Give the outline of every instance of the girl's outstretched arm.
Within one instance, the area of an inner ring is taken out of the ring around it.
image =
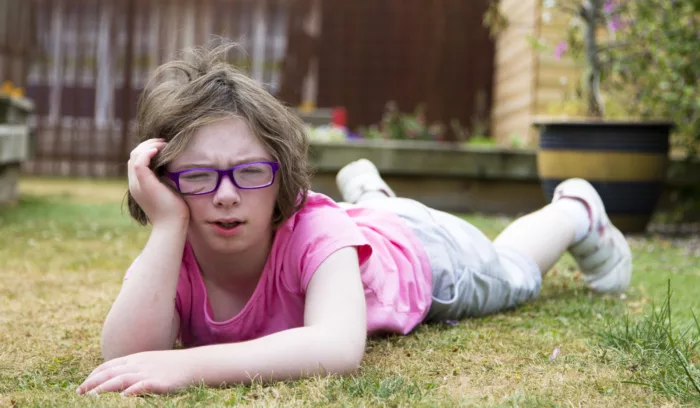
[[[254,380],[285,380],[320,374],[349,374],[359,368],[364,354],[367,334],[365,297],[361,280],[357,251],[353,248],[344,248],[331,255],[321,264],[309,283],[306,295],[305,326],[276,333],[259,339],[238,343],[215,345],[183,350],[160,351],[135,354],[110,361],[97,368],[78,389],[78,393],[93,392],[123,391],[124,395],[151,393],[167,393],[193,385],[204,383],[211,386],[239,383],[248,383]]]

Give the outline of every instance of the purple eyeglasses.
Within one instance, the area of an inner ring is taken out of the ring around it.
[[[195,168],[177,172],[167,172],[168,177],[174,182],[179,192],[184,195],[202,195],[212,193],[219,188],[223,176],[227,176],[238,189],[258,189],[268,187],[274,183],[275,175],[279,168],[279,163],[262,161],[242,164],[229,169],[222,170],[211,168]]]

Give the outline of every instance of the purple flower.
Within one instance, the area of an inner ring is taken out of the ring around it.
[[[604,4],[603,9],[606,14],[612,14],[615,10],[615,1],[613,0],[606,0]]]
[[[619,15],[614,16],[608,20],[608,27],[610,31],[615,32],[619,31],[623,26],[623,24],[622,20]]]
[[[554,56],[557,60],[561,59],[562,55],[567,51],[568,47],[568,43],[565,41],[561,41],[556,47],[554,51]]]
[[[443,321],[447,324],[453,326],[457,326],[459,323],[459,321],[455,320],[445,320],[447,321]]]

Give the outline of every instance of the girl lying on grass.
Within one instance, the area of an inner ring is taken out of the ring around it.
[[[132,151],[128,165],[130,214],[140,223],[153,225],[147,244],[126,273],[121,290],[106,319],[102,335],[103,363],[78,387],[78,393],[120,392],[124,395],[172,392],[193,385],[219,386],[256,380],[282,380],[317,375],[354,373],[362,363],[367,335],[382,333],[408,334],[420,323],[460,319],[498,312],[538,297],[543,274],[569,249],[577,261],[590,288],[599,292],[621,292],[630,284],[631,253],[623,235],[610,223],[598,194],[585,180],[571,179],[557,187],[553,203],[512,223],[492,242],[466,221],[405,198],[397,198],[370,161],[360,160],[347,164],[336,176],[343,204],[309,190],[309,174],[306,162],[308,143],[302,122],[259,85],[223,61],[226,46],[209,51],[193,51],[159,68],[141,100],[138,115],[140,144]],[[178,338],[184,347],[173,349]]]

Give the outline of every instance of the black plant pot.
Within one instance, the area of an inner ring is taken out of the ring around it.
[[[669,122],[580,121],[539,120],[535,123],[540,129],[539,148],[537,158],[539,175],[547,201],[552,199],[554,188],[563,180],[575,177],[586,179],[594,186],[601,197],[612,222],[624,233],[641,233],[645,232],[664,188],[669,162],[669,136],[673,125]]]

